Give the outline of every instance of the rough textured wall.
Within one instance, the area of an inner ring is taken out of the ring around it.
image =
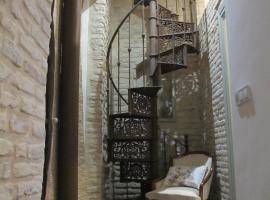
[[[25,0],[21,1],[11,0],[1,0],[0,3],[0,199],[6,200],[21,199],[40,199],[42,188],[44,157],[45,135],[45,94],[46,90],[47,60],[49,52],[49,46],[51,15],[51,0]]]
[[[120,46],[119,50],[120,72],[120,91],[124,98],[128,100],[129,74],[129,52],[128,54],[129,43],[130,41],[131,54],[130,52],[131,83],[130,87],[139,87],[143,85],[142,78],[136,80],[136,66],[143,61],[143,42],[142,38],[143,30],[145,35],[144,46],[144,51],[145,59],[149,58],[147,54],[148,38],[148,22],[149,10],[147,6],[144,11],[145,17],[143,21],[142,14],[142,6],[140,6],[131,14],[130,21],[130,35],[129,32],[129,19],[126,20],[122,26],[119,33],[120,38],[119,42]],[[133,5],[133,0],[113,0],[111,4],[112,5],[111,10],[110,16],[111,20],[110,27],[110,36],[112,37],[116,29],[123,19],[128,13],[131,9]],[[118,55],[118,35],[113,42],[112,54],[113,78],[117,86],[118,76],[117,69]],[[117,106],[117,96],[115,91],[114,101],[115,101],[114,107],[116,112]],[[127,111],[127,106],[122,100],[122,111]]]
[[[204,89],[203,95],[204,99],[203,105],[204,105],[203,117],[204,121],[204,133],[206,141],[204,149],[213,153],[216,157],[216,178],[213,185],[214,191],[212,198],[225,200],[230,199],[230,187],[229,166],[230,168],[229,157],[226,124],[226,117],[224,93],[225,86],[224,81],[222,61],[220,45],[220,38],[218,28],[218,15],[216,8],[219,1],[215,0],[210,0],[200,25],[201,56],[202,56],[201,62],[202,76],[201,83]]]
[[[104,176],[103,145],[103,138],[107,131],[105,111],[106,111],[106,106],[104,102],[106,81],[105,66],[109,26],[109,13],[110,1],[104,0],[99,0],[90,2],[89,12],[90,14],[89,19],[89,34],[88,71],[88,79],[87,88],[88,92],[87,96],[86,115],[86,120],[85,124],[86,130],[84,135],[81,124],[80,126],[79,163],[86,166],[79,166],[79,179],[80,184],[84,184],[83,188],[79,186],[80,191],[79,198],[84,199],[99,200],[103,198]],[[82,102],[81,102],[80,110],[82,114]],[[83,120],[82,116],[80,116],[80,120]]]

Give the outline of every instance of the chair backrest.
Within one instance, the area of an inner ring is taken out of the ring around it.
[[[199,166],[203,165],[207,166],[208,170],[209,173],[210,171],[210,170],[213,166],[213,160],[211,156],[206,153],[202,152],[196,152],[192,153],[192,152],[174,159],[173,160],[173,166]]]

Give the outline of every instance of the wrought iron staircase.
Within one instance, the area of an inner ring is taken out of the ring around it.
[[[178,21],[178,15],[172,12],[165,7],[156,3],[151,4],[151,1],[139,0],[123,19],[112,36],[107,53],[107,93],[108,135],[109,135],[107,148],[108,156],[108,160],[111,164],[111,176],[112,192],[111,199],[144,199],[144,194],[151,188],[151,181],[154,177],[157,163],[156,153],[158,125],[157,122],[157,96],[160,89],[157,79],[163,74],[187,68],[187,57],[188,53],[197,53],[197,32],[194,23],[182,22]],[[131,18],[133,13],[141,9],[142,27],[141,37],[142,45],[142,57],[141,62],[133,66],[131,59],[133,51],[131,41]],[[146,7],[150,5],[153,13],[153,4],[156,15],[156,27],[158,31],[158,35],[154,36],[150,34],[150,47],[154,45],[155,51],[146,56],[146,38],[145,17]],[[128,38],[127,47],[125,51],[127,55],[126,65],[124,69],[121,60],[121,28],[125,23],[128,27]],[[154,73],[149,69],[151,64],[151,60],[155,59]],[[122,186],[125,185],[125,191],[120,188],[120,194],[116,191],[118,186]],[[122,81],[122,76],[128,76],[128,81]],[[142,86],[133,85],[133,82],[141,82]],[[151,85],[151,79],[156,79]],[[116,48],[116,54],[112,53]],[[123,70],[128,72],[121,74]],[[151,44],[154,39],[156,43]],[[124,83],[125,87],[120,88]],[[135,76],[132,75],[135,70]]]

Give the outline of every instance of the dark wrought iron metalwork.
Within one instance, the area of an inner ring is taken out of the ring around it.
[[[118,140],[112,140],[110,143],[110,160],[114,161],[150,161],[151,159],[151,142],[148,140],[134,140],[130,141]]]
[[[142,55],[143,65],[149,65],[149,70],[144,71],[142,75],[149,75],[152,85],[159,86],[160,73],[165,73],[185,68],[187,63],[187,45],[196,47],[195,40],[194,23],[186,23],[186,4],[182,9],[184,13],[184,22],[178,21],[178,0],[175,1],[177,15],[168,9],[168,5],[173,5],[166,0],[166,8],[157,4],[157,0],[134,0],[136,5],[131,9],[121,22],[114,33],[110,42],[107,55],[108,83],[107,93],[108,107],[107,109],[109,122],[108,129],[109,133],[108,146],[109,161],[111,162],[113,179],[113,194],[114,194],[116,183],[125,182],[126,199],[144,199],[145,192],[147,192],[150,181],[155,175],[156,166],[151,164],[158,160],[157,153],[155,147],[159,139],[157,133],[157,92],[160,87],[145,87],[145,76],[143,82],[144,87],[140,88],[131,88],[131,71],[132,67],[131,58],[131,53],[132,49],[131,42],[131,15],[137,7],[141,7],[141,25]],[[127,20],[128,26],[128,49],[125,45],[128,61],[122,63],[123,67],[128,62],[128,94],[128,101],[120,91],[120,87],[123,89],[120,72],[121,64],[121,57],[126,57],[120,54],[120,50],[122,42],[120,36],[120,29]],[[130,195],[129,184],[131,181],[141,183],[141,193],[140,197]],[[146,41],[145,24],[145,5],[149,5],[149,42]],[[116,63],[111,62],[113,41],[117,42],[118,53]],[[174,143],[176,151],[182,151],[187,150],[187,146],[183,147],[183,143],[176,142]],[[149,44],[149,62],[145,62],[145,50],[146,44]],[[128,112],[122,112],[122,105],[123,101],[128,107]],[[117,101],[118,110],[118,114],[114,114],[113,105]],[[113,70],[115,76],[117,80],[113,79],[112,74]],[[119,199],[115,194],[112,199]],[[169,138],[164,136],[165,140]]]
[[[184,44],[188,44],[192,46],[193,46],[194,42],[194,35],[197,33],[193,33],[191,32],[189,33],[184,34],[180,34],[168,35],[160,36],[160,53],[162,53],[169,50],[175,48],[173,47],[178,47]]]
[[[159,24],[159,33],[161,36],[164,35],[172,35],[174,33],[180,33],[193,32],[194,30],[194,24],[192,23],[187,23],[174,20],[162,19],[160,19]]]
[[[145,138],[150,139],[151,137],[152,120],[148,118],[115,118],[111,120],[111,126],[110,124],[111,129],[110,138],[115,139],[121,140],[122,139],[141,139]]]
[[[159,19],[171,19],[172,12],[166,8],[160,5],[159,6],[159,11],[158,15]]]
[[[152,112],[152,104],[151,97],[138,93],[130,91],[129,96],[129,111],[132,113],[140,114],[144,115],[148,115],[150,116]]]
[[[124,181],[128,181],[132,180],[137,182],[146,181],[150,179],[151,177],[151,163],[149,162],[121,162],[121,180]]]
[[[175,55],[172,51],[172,49],[165,53],[164,54],[160,59],[159,61],[163,63],[174,64],[180,64],[184,65],[185,63],[185,56],[183,52],[183,47],[178,47],[180,48],[175,48]]]

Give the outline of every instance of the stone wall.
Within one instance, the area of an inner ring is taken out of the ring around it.
[[[214,154],[216,158],[216,177],[213,186],[214,191],[211,198],[214,199],[219,199],[226,200],[231,199],[230,194],[230,180],[229,173],[230,165],[228,145],[228,133],[226,127],[226,115],[224,93],[225,88],[222,62],[222,58],[220,46],[220,37],[218,29],[218,15],[217,8],[220,1],[216,0],[210,0],[199,27],[200,32],[201,54],[201,69],[202,73],[201,80],[201,84],[204,91],[202,92],[203,98],[203,117],[205,142],[204,149]]]
[[[149,58],[147,54],[148,38],[148,22],[149,10],[146,6],[144,10],[145,16],[143,21],[142,14],[142,6],[138,6],[131,15],[130,18],[125,21],[120,29],[119,34],[119,42],[120,46],[118,49],[118,35],[115,39],[112,45],[112,50],[111,59],[113,72],[112,73],[114,82],[118,85],[118,69],[117,65],[118,59],[118,50],[119,48],[120,74],[120,92],[126,100],[128,99],[129,77],[129,55],[128,51],[130,42],[131,53],[130,51],[130,68],[131,72],[130,77],[131,81],[130,83],[130,87],[138,87],[143,86],[143,78],[136,79],[136,66],[143,61],[143,42],[142,38],[143,30],[145,35],[144,46],[144,51],[145,59]],[[110,17],[111,21],[110,26],[110,36],[112,37],[116,29],[123,19],[128,13],[131,9],[133,5],[133,0],[128,0],[124,1],[120,0],[113,0],[111,4],[111,8]],[[114,111],[117,111],[118,96],[114,91]],[[121,111],[127,112],[127,106],[122,100],[121,104],[122,106]],[[144,27],[144,30],[141,28]]]
[[[51,6],[52,0],[25,0],[21,1],[11,0],[1,0],[0,3],[0,199],[6,200],[21,199],[40,199],[42,190],[45,137],[45,106],[46,78],[48,65],[47,60],[49,52],[49,46],[51,15]]]
[[[105,137],[107,129],[106,122],[106,105],[105,101],[106,71],[105,65],[106,61],[106,54],[108,42],[109,24],[109,15],[110,1],[106,0],[99,0],[95,1],[90,1],[89,6],[89,39],[87,81],[86,89],[87,87],[87,99],[85,111],[82,110],[84,102],[82,102],[82,90],[80,97],[80,126],[79,149],[79,164],[84,166],[79,166],[79,199],[89,199],[98,200],[103,199],[104,191],[104,172],[105,168],[104,161],[103,138]],[[82,123],[83,118],[81,113],[85,112],[86,119]],[[84,124],[85,130],[83,129],[82,124]]]

